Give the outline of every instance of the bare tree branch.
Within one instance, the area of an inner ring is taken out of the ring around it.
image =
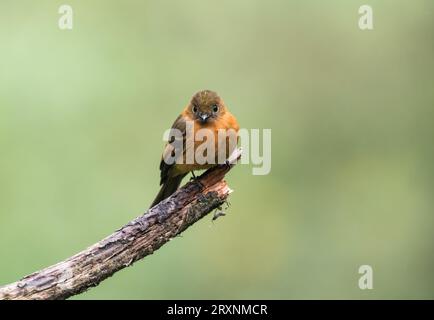
[[[223,178],[239,158],[242,150],[237,149],[228,161],[228,166],[219,166],[208,170],[195,181],[187,183],[169,198],[163,201],[109,236],[79,253],[59,263],[27,276],[19,281],[0,288],[0,300],[7,299],[64,299],[83,292],[92,287],[96,286],[102,281],[122,269],[131,265],[136,261],[154,252],[167,242],[181,233],[194,223],[225,202],[231,191]]]

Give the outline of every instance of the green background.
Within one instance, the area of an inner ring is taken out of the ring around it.
[[[67,1],[74,11],[74,30],[62,31],[57,26],[60,1],[0,1],[0,284],[5,284],[61,260],[91,245],[145,211],[158,190],[158,166],[163,146],[162,135],[196,91],[207,88],[218,91],[244,128],[272,128],[272,172],[265,176],[252,176],[250,164],[236,167],[227,178],[233,192],[227,216],[212,223],[210,215],[147,258],[122,271],[76,299],[195,299],[416,298],[434,298],[433,192],[434,46],[434,4],[433,0],[337,1],[256,1],[246,0],[192,1]],[[374,31],[361,31],[358,27],[358,7],[370,3],[374,11]],[[370,264],[374,271],[374,290],[358,289],[359,265]]]

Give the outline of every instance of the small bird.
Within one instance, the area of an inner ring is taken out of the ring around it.
[[[150,207],[154,206],[174,193],[178,188],[181,183],[183,178],[190,172],[194,175],[194,170],[201,170],[210,168],[219,164],[218,159],[222,158],[222,152],[225,160],[230,156],[236,147],[229,143],[230,133],[236,135],[235,139],[238,140],[238,136],[239,126],[236,118],[229,111],[223,100],[219,96],[216,92],[208,90],[204,90],[198,92],[193,96],[188,104],[172,125],[172,129],[177,129],[182,135],[183,152],[177,157],[183,157],[182,161],[176,161],[171,164],[166,163],[165,156],[175,154],[173,144],[175,139],[169,140],[165,147],[160,165],[160,181],[161,189]],[[214,136],[215,146],[215,156],[216,160],[212,163],[198,164],[194,158],[193,163],[187,163],[186,159],[186,140],[192,139],[195,152],[204,141],[196,141],[195,134],[201,129],[210,129]],[[218,132],[224,130],[228,133],[225,142],[218,139]],[[186,129],[188,120],[193,124],[193,133],[189,133]],[[187,138],[187,134],[193,135]]]

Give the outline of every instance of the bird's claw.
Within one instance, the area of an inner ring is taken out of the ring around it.
[[[191,175],[190,181],[192,181],[197,179],[196,174],[195,176],[194,171],[191,171],[192,177]]]
[[[193,171],[191,171],[192,177],[191,176],[190,181],[197,184],[200,188],[201,189],[203,189],[205,187],[201,181],[200,182],[199,177],[196,176]]]
[[[231,168],[231,164],[229,160],[225,160],[225,162],[223,164],[224,167],[228,169]]]
[[[198,179],[196,179],[192,182],[198,185],[201,190],[205,188],[205,185]]]

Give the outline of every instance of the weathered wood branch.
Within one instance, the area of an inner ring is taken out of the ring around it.
[[[232,191],[223,179],[226,174],[241,156],[241,150],[237,149],[232,155],[228,165],[220,166],[208,170],[195,181],[190,182],[180,189],[169,198],[163,201],[109,236],[79,253],[59,263],[27,276],[16,282],[0,288],[0,300],[5,299],[64,299],[83,292],[92,287],[96,286],[102,281],[122,269],[131,265],[136,261],[152,253],[170,240],[178,235],[210,212],[224,203]]]

